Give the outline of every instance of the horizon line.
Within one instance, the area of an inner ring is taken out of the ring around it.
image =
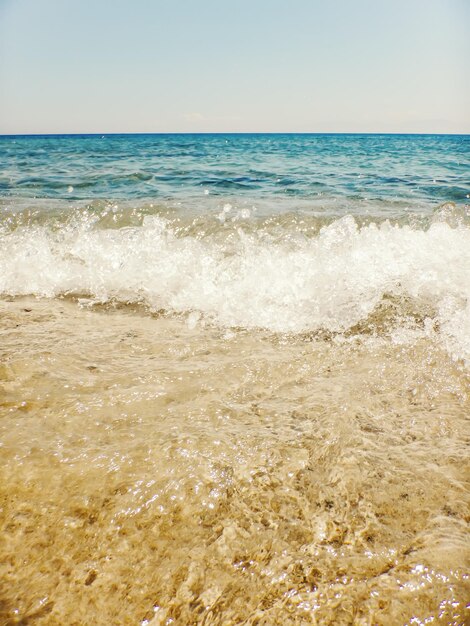
[[[196,131],[158,131],[160,132],[144,131],[135,132],[129,131],[122,132],[54,132],[50,133],[46,132],[24,133],[0,133],[0,137],[6,138],[15,137],[64,137],[71,136],[82,137],[86,136],[90,137],[99,136],[141,136],[196,135],[206,136],[223,135],[333,135],[372,136],[469,136],[470,132],[383,132],[377,131],[367,132],[345,131],[347,132],[335,131],[237,131],[214,131],[210,132]]]

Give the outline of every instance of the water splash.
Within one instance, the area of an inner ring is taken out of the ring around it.
[[[323,330],[344,333],[369,319],[383,304],[384,299],[401,303],[397,311],[407,320],[420,318],[423,328],[433,333],[438,326],[448,347],[456,356],[468,359],[470,354],[470,229],[452,213],[451,224],[444,220],[445,208],[426,229],[385,222],[359,226],[353,217],[346,216],[305,235],[298,224],[283,225],[282,234],[255,221],[246,229],[240,226],[241,215],[235,215],[229,225],[214,216],[209,229],[207,222],[183,227],[179,217],[172,219],[154,215],[143,216],[139,225],[109,228],[98,215],[79,211],[59,229],[45,224],[31,224],[4,231],[0,236],[0,292],[5,295],[33,295],[45,297],[84,295],[97,302],[141,303],[151,310],[164,310],[171,313],[198,312],[211,322],[228,327],[264,328],[274,332],[303,332]],[[231,208],[222,212],[223,217],[231,215]]]

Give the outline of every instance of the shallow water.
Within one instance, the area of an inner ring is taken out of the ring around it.
[[[468,138],[288,137],[143,137],[0,139],[4,186],[0,205],[0,624],[140,624],[147,626],[178,624],[406,625],[468,623],[469,573],[470,255],[470,209],[466,203]],[[255,164],[265,175],[255,183],[236,181]],[[166,171],[166,181],[135,174],[158,165]],[[191,180],[177,177],[186,160]],[[316,193],[312,179],[327,187]],[[357,175],[369,172],[365,185]]]
[[[211,326],[191,328],[185,320],[141,315],[138,311],[84,309],[69,301],[12,300],[1,305],[2,335],[2,543],[3,615],[8,623],[228,623],[408,624],[424,623],[463,624],[468,593],[468,492],[465,484],[468,455],[469,371],[451,360],[438,344],[422,337],[386,341],[377,337],[340,341],[309,337],[290,338],[262,332],[224,331]]]

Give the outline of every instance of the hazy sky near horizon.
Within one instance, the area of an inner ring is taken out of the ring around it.
[[[157,0],[0,0],[0,133],[215,132],[470,132],[470,0]]]

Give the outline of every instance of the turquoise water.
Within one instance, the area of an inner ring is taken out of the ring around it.
[[[467,201],[470,187],[470,136],[391,135],[79,135],[75,136],[32,136],[0,137],[0,195],[6,197],[80,200],[101,198],[126,200],[133,199],[199,198],[205,194],[218,196],[231,195],[278,200],[282,198],[313,199],[338,197],[362,200],[397,201],[427,203],[431,206],[448,201],[463,203]]]

